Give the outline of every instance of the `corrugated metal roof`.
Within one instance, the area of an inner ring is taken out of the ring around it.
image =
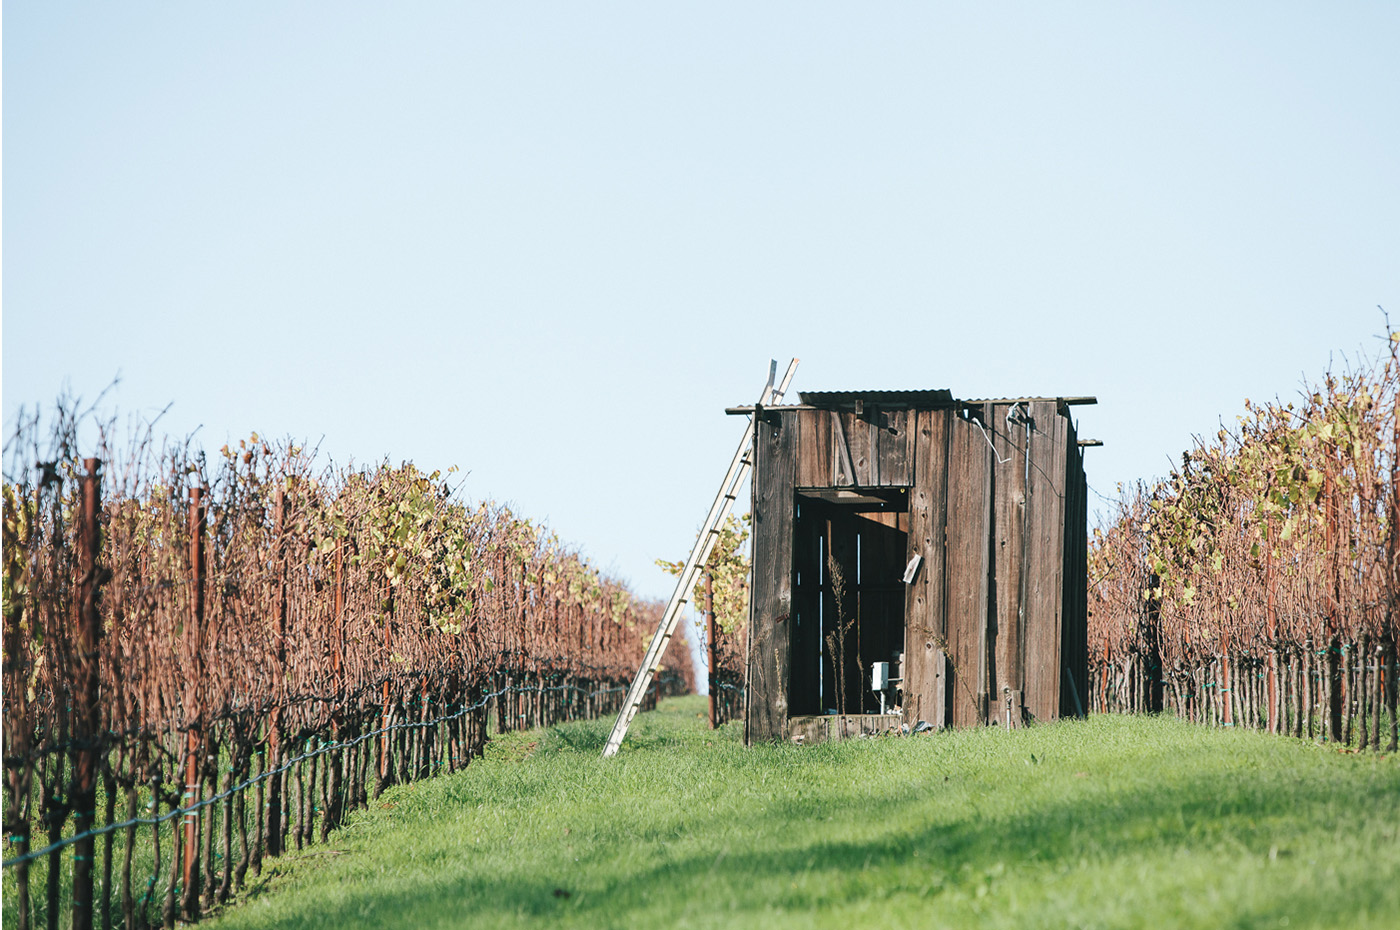
[[[850,391],[812,391],[798,392],[801,403],[815,407],[828,408],[851,406],[857,400],[877,405],[927,407],[951,405],[955,400],[949,389],[935,390],[916,390],[900,391],[878,390]]]
[[[970,405],[991,404],[997,404],[1001,405],[1017,403],[1021,404],[1042,402],[1049,403],[1060,403],[1068,406],[1085,405],[1095,405],[1097,401],[1095,396],[1059,396],[1057,397],[1023,397],[983,398],[962,400],[961,403]]]

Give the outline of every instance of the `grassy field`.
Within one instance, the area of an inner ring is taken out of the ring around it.
[[[809,747],[771,746],[744,750],[733,727],[712,733],[702,726],[703,698],[681,698],[639,718],[619,758],[597,758],[611,721],[574,724],[496,740],[484,760],[460,774],[393,790],[324,846],[287,858],[265,873],[248,897],[214,924],[221,930],[279,927],[810,927],[1385,927],[1400,927],[1400,759],[1346,754],[1287,739],[1193,727],[1171,719],[1095,718],[1008,732],[990,729]]]

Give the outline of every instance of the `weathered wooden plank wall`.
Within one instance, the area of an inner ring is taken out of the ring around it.
[[[882,410],[871,407],[860,417],[849,411],[801,410],[785,414],[798,420],[800,434],[796,484],[798,488],[887,487],[906,487],[912,484],[916,451],[915,410]]]
[[[995,529],[994,556],[995,624],[991,631],[994,644],[991,704],[998,719],[1005,721],[1008,696],[1012,702],[1012,723],[1019,722],[1024,682],[1024,664],[1023,585],[1027,579],[1025,561],[1026,480],[1028,467],[1026,425],[1020,416],[1009,422],[1010,405],[996,405],[988,429],[994,440],[998,462],[993,469]],[[1023,413],[1018,405],[1015,413]]]
[[[854,413],[832,410],[829,415],[831,421],[833,478],[832,487],[870,486],[869,433],[864,423],[856,419]]]
[[[1068,421],[1065,449],[1065,481],[1066,487],[1063,586],[1062,630],[1062,665],[1073,678],[1074,689],[1063,683],[1060,707],[1061,716],[1079,715],[1087,711],[1088,682],[1087,619],[1087,482],[1074,424]],[[1074,701],[1076,693],[1080,699],[1077,707]]]
[[[821,666],[824,649],[820,627],[822,579],[825,571],[822,545],[825,532],[826,511],[819,501],[807,501],[796,505],[801,513],[801,526],[795,526],[796,545],[802,547],[794,553],[794,625],[792,630],[790,664],[793,671],[789,699],[789,715],[824,714],[820,699]],[[795,487],[823,487],[831,485],[833,444],[829,412],[822,410],[783,411],[784,423],[791,423],[797,434],[794,473]]]
[[[914,421],[916,416],[913,411],[903,409],[889,410],[872,409],[868,414],[868,429],[871,437],[870,446],[875,450],[872,474],[872,486],[891,487],[906,487],[912,484],[914,465],[916,457]]]
[[[947,631],[945,607],[945,527],[948,471],[947,464],[949,431],[952,414],[947,410],[920,410],[914,413],[915,424],[912,430],[917,445],[908,514],[908,559],[920,555],[924,561],[906,593],[906,620],[904,686],[904,716],[910,722],[924,720],[935,726],[947,725]]]
[[[965,727],[1004,717],[1007,691],[1032,719],[1047,720],[1076,711],[1063,671],[1067,668],[1082,693],[1087,671],[1085,550],[1087,487],[1073,426],[1054,401],[1015,405],[1031,421],[1007,420],[1012,404],[981,405],[982,427],[952,409],[835,411],[823,410],[770,411],[782,425],[766,422],[757,430],[754,481],[755,561],[746,739],[783,739],[788,715],[822,714],[819,674],[827,676],[828,704],[840,674],[862,699],[841,710],[857,714],[868,696],[868,666],[900,651],[888,629],[903,597],[904,720]],[[839,505],[803,497],[801,532],[796,525],[797,489],[908,487],[908,513],[858,513]],[[831,564],[840,565],[851,591],[844,663],[833,659],[821,634],[833,631],[839,613],[829,585]],[[917,553],[924,560],[912,583],[902,588],[885,575]],[[862,571],[880,565],[879,575],[857,581],[855,538],[863,547]]]
[[[950,666],[949,723],[954,726],[970,726],[982,722],[985,679],[986,622],[988,615],[988,568],[991,491],[991,447],[976,424],[963,418],[953,419],[948,458],[945,572],[948,655]]]
[[[793,559],[797,424],[791,417],[779,417],[776,422],[760,422],[755,431],[755,461],[752,490],[753,533],[756,540],[763,539],[763,545],[755,545],[753,560],[753,588],[750,604],[750,626],[745,734],[747,742],[784,738],[788,704]]]
[[[1028,517],[1025,599],[1025,707],[1034,720],[1055,719],[1060,707],[1063,586],[1065,525],[1064,521],[1067,418],[1060,416],[1055,402],[1038,402],[1027,405],[1033,422],[1031,442],[1031,465],[1027,507]]]
[[[796,486],[810,488],[837,486],[833,461],[835,442],[832,433],[833,413],[823,410],[803,410],[783,414],[796,421],[798,432],[798,456],[796,468]]]

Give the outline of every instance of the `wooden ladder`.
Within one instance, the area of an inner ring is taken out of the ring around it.
[[[733,458],[719,491],[714,500],[693,548],[685,564],[637,675],[632,684],[602,754],[605,759],[616,754],[652,682],[703,566],[707,561],[733,503],[752,466],[754,432],[759,411],[750,419],[745,434]],[[793,358],[781,382],[774,388],[777,361],[771,363],[768,379],[759,402],[759,408],[780,402],[788,388],[800,360]]]

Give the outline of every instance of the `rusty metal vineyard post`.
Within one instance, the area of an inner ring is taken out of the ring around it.
[[[101,586],[99,557],[100,543],[100,494],[99,459],[87,458],[84,462],[86,473],[81,480],[81,507],[78,528],[79,579],[76,591],[75,618],[79,655],[74,738],[73,784],[71,802],[74,808],[74,832],[84,837],[75,843],[72,888],[72,925],[75,930],[90,930],[93,924],[93,877],[95,837],[89,834],[95,821],[96,779],[101,762],[103,740],[99,688],[98,648],[103,628],[97,604]]]
[[[347,539],[338,539],[335,555],[334,608],[331,649],[333,687],[338,693],[344,689],[344,672],[343,668],[346,577],[345,550],[347,545]],[[326,842],[330,830],[338,824],[339,812],[333,800],[339,796],[342,774],[342,756],[337,752],[330,761],[330,767],[326,775],[328,796],[321,825],[321,842]],[[340,742],[343,713],[338,705],[332,712],[330,724],[332,742]]]
[[[706,620],[707,664],[707,681],[709,725],[713,730],[717,725],[716,691],[717,687],[716,664],[717,660],[716,639],[716,627],[713,598],[713,572],[707,571],[704,577],[705,582],[704,593],[704,612]]]
[[[1268,646],[1267,667],[1268,732],[1278,734],[1281,730],[1278,681],[1279,660],[1278,643],[1278,628],[1275,598],[1275,573],[1273,520],[1271,516],[1266,522],[1264,555],[1265,561],[1266,613],[1266,633]]]
[[[275,641],[276,656],[274,694],[279,695],[286,682],[287,590],[286,514],[288,503],[285,489],[278,489],[275,500],[274,530],[275,534],[273,566],[274,574],[274,610],[277,627]],[[263,845],[268,856],[279,856],[282,850],[283,821],[282,817],[284,776],[275,773],[268,781]],[[266,768],[273,772],[279,767],[282,754],[281,723],[281,701],[275,701],[267,722]]]
[[[185,715],[188,729],[185,765],[184,805],[189,806],[200,801],[203,736],[201,724],[200,687],[203,677],[204,575],[205,564],[204,535],[205,530],[203,488],[196,486],[189,490],[190,576],[190,625],[185,634],[190,677],[186,689]],[[200,854],[199,843],[201,815],[195,810],[184,816],[183,859],[183,891],[182,908],[187,920],[197,920],[199,913]]]
[[[1378,704],[1385,701],[1390,719],[1387,752],[1393,753],[1400,749],[1400,722],[1397,718],[1397,684],[1397,629],[1400,625],[1400,390],[1397,390],[1391,411],[1392,423],[1390,458],[1390,486],[1387,501],[1386,571],[1385,576],[1387,597],[1386,612],[1387,626],[1382,648],[1385,655],[1384,670],[1378,656],[1377,668],[1385,681],[1377,696]],[[1392,365],[1400,369],[1400,351],[1395,340],[1392,336],[1390,347]]]
[[[382,685],[381,726],[386,730],[379,743],[379,763],[373,797],[378,798],[385,788],[390,785],[393,773],[392,759],[393,739],[387,728],[393,723],[393,714],[391,704],[391,682],[387,675]],[[384,653],[386,661],[392,661],[392,625],[395,606],[393,587],[387,575],[383,580],[383,610],[382,614]]]

